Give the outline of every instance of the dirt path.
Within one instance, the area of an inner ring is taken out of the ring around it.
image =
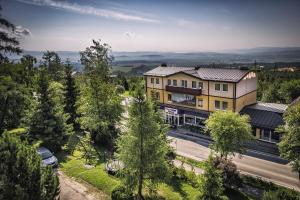
[[[60,199],[63,200],[105,200],[110,199],[106,194],[98,190],[92,186],[87,183],[77,181],[73,178],[66,176],[62,171],[58,171],[58,174],[60,182]]]

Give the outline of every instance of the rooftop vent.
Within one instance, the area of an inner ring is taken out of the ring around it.
[[[167,67],[167,63],[163,63],[162,62],[161,67]]]
[[[200,66],[196,66],[195,69],[195,70],[199,70],[200,68]]]
[[[249,67],[245,66],[239,66],[239,69],[242,70],[249,70]]]

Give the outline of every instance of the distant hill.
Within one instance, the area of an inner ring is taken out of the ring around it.
[[[214,63],[217,64],[223,63],[223,64],[246,63],[254,63],[255,59],[259,63],[291,62],[300,62],[300,47],[258,47],[260,48],[246,49],[235,50],[224,52],[187,52],[183,53],[169,52],[153,52],[149,51],[133,52],[113,52],[114,59],[113,64],[115,66],[129,66],[152,65],[157,65],[163,63],[168,63],[168,65],[181,66],[186,66],[205,65]],[[63,61],[67,59],[76,64],[77,68],[80,69],[80,59],[79,52],[73,51],[57,51],[57,52]],[[40,61],[44,52],[38,51],[24,51],[23,55],[24,54],[29,54],[36,57]],[[13,56],[10,58],[18,60],[21,56]]]

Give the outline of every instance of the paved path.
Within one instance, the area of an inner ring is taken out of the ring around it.
[[[76,180],[70,177],[66,176],[63,172],[59,171],[58,170],[58,174],[60,183],[60,200],[104,200],[109,199],[107,195],[98,190],[90,185],[86,183],[77,182]]]
[[[298,174],[292,172],[290,166],[287,164],[282,164],[250,156],[244,155],[241,159],[237,156],[233,158],[233,162],[237,165],[238,168],[242,173],[256,176],[266,180],[274,182],[274,183],[300,191],[300,183],[298,179]],[[172,136],[168,137],[172,139],[171,147],[172,145],[176,150],[179,155],[191,158],[200,161],[207,159],[210,153],[210,149],[207,146],[207,141],[197,138],[192,138],[194,137],[188,138],[195,141],[179,138],[182,136],[171,133]]]

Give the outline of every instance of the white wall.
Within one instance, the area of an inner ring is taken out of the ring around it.
[[[245,78],[238,83],[237,84],[237,89],[236,94],[237,98],[253,91],[257,90],[257,78],[255,73],[254,72],[250,72]]]

